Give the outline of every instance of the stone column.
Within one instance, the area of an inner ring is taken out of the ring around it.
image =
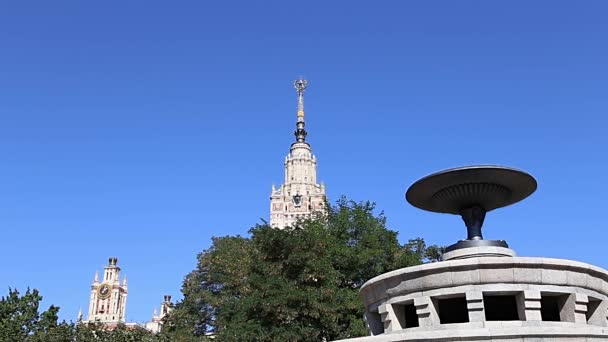
[[[430,297],[427,296],[423,297],[419,297],[414,299],[414,304],[418,318],[420,327],[427,326],[439,325],[440,323],[439,317],[434,306]]]
[[[541,310],[541,295],[540,291],[530,290],[526,290],[517,297],[518,314],[521,319],[527,321],[542,321]]]
[[[484,309],[483,296],[482,292],[476,291],[466,292],[466,299],[469,318],[469,322],[481,322],[485,321],[485,314]]]
[[[574,293],[567,296],[563,305],[560,311],[560,319],[561,321],[585,324],[587,323],[586,312],[587,314],[587,306],[589,301],[587,295],[579,293]]]
[[[589,317],[588,324],[601,326],[605,327],[608,326],[608,302],[606,301],[594,300],[596,301],[589,301],[587,308]]]
[[[378,311],[381,317],[384,327],[384,332],[386,333],[394,331],[401,330],[402,328],[400,323],[398,319],[395,314],[393,306],[389,304],[384,303],[378,307]]]

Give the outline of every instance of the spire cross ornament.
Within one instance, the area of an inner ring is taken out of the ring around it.
[[[294,82],[294,86],[298,93],[300,97],[303,96],[303,93],[307,86],[307,80],[301,79],[299,79]]]

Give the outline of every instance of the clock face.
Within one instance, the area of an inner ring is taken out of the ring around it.
[[[106,284],[102,284],[98,289],[98,295],[99,299],[105,299],[109,298],[111,292],[111,288],[110,285]]]

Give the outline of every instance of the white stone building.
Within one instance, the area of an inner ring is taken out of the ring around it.
[[[83,315],[81,310],[78,315],[78,322],[85,323],[100,323],[110,329],[116,328],[119,324],[123,324],[129,328],[133,328],[139,326],[147,329],[155,333],[159,333],[162,329],[163,323],[163,318],[172,310],[173,306],[170,295],[165,295],[161,305],[160,314],[155,308],[151,321],[142,324],[131,322],[125,322],[127,293],[128,293],[126,276],[120,281],[120,267],[117,266],[118,258],[110,256],[108,265],[104,267],[104,272],[102,280],[100,282],[98,272],[96,272],[91,288],[87,320],[83,320]]]
[[[151,321],[145,323],[144,326],[146,329],[151,331],[155,333],[158,333],[162,331],[163,323],[163,318],[169,314],[173,308],[173,304],[172,304],[170,295],[165,295],[160,307],[160,313],[155,308],[154,311],[153,316]]]
[[[99,282],[99,274],[96,272],[91,288],[87,320],[82,323],[97,322],[105,324],[109,326],[117,325],[125,322],[126,302],[128,290],[126,276],[120,281],[120,273],[121,269],[117,266],[118,259],[114,257],[110,257],[108,265],[104,267],[103,279]]]
[[[291,146],[284,163],[285,171],[285,182],[277,189],[273,184],[270,199],[270,226],[277,228],[282,228],[293,225],[298,219],[310,217],[316,212],[325,212],[326,197],[324,184],[317,183],[317,160],[313,154],[309,143],[305,141],[307,134],[305,128],[304,99],[303,95],[307,85],[307,80],[296,80],[294,84],[298,94],[298,105],[296,131],[294,133],[296,140]]]

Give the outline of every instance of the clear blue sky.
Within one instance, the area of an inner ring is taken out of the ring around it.
[[[180,297],[181,280],[195,265],[195,255],[209,246],[211,235],[242,234],[268,215],[271,185],[282,182],[284,157],[293,138],[296,108],[293,79],[303,74],[309,81],[306,102],[308,138],[319,161],[319,179],[325,182],[331,200],[343,195],[356,200],[374,200],[388,217],[390,227],[399,231],[401,241],[420,235],[431,243],[450,244],[466,235],[459,217],[422,212],[406,204],[404,190],[418,178],[440,169],[475,163],[503,164],[527,170],[539,180],[539,190],[525,202],[488,214],[484,231],[486,238],[506,239],[520,255],[571,258],[607,268],[608,152],[608,4],[604,1],[377,1],[371,2],[343,1],[172,1],[5,1],[0,6],[0,227],[2,234],[0,287],[39,288],[47,304],[61,305],[61,318],[75,319],[79,307],[86,311],[92,277],[115,255],[129,278],[128,321],[147,321],[165,293]]]

